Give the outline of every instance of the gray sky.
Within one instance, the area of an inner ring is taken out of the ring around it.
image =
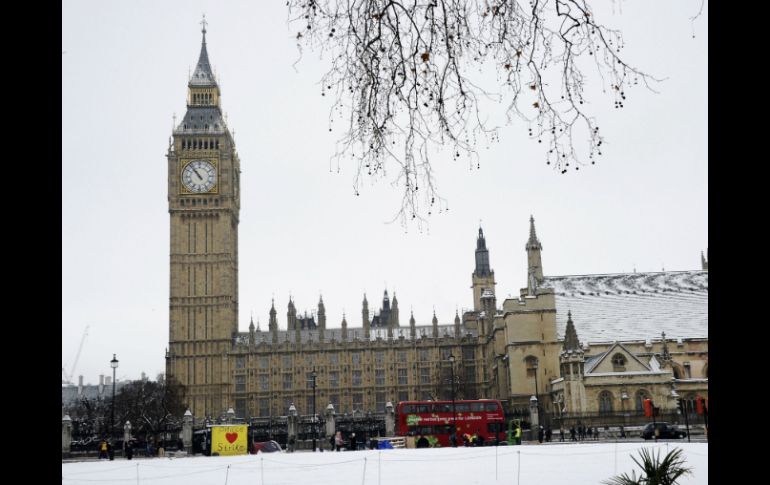
[[[116,377],[131,379],[164,371],[164,351],[168,341],[169,225],[165,155],[174,115],[184,115],[188,74],[200,54],[200,14],[207,13],[209,57],[218,75],[230,127],[234,131],[243,170],[240,233],[240,330],[246,331],[251,312],[266,330],[271,297],[275,296],[280,328],[286,327],[286,306],[291,293],[299,312],[314,311],[322,293],[329,327],[338,327],[345,310],[350,327],[361,327],[361,299],[366,291],[371,308],[378,308],[385,288],[398,297],[404,323],[412,307],[418,324],[429,324],[434,306],[440,323],[451,323],[456,309],[472,307],[471,279],[478,224],[482,221],[497,282],[498,302],[526,285],[526,244],[529,214],[534,214],[542,250],[545,275],[700,269],[700,252],[708,246],[708,5],[693,29],[689,19],[700,7],[700,1],[631,0],[623,2],[596,2],[596,19],[624,31],[626,61],[666,81],[656,85],[659,95],[638,87],[630,91],[623,110],[613,109],[614,97],[591,97],[591,108],[606,139],[599,163],[562,176],[546,165],[541,146],[527,138],[527,126],[517,123],[501,130],[501,142],[480,146],[482,169],[470,171],[466,162],[452,162],[450,153],[435,153],[439,190],[448,201],[450,212],[432,216],[427,230],[387,223],[397,210],[399,192],[385,179],[364,185],[360,198],[353,195],[354,166],[349,162],[332,171],[329,160],[339,133],[328,133],[329,98],[321,97],[318,83],[325,65],[318,52],[307,52],[294,69],[298,54],[284,2],[149,1],[117,2],[63,0],[62,17],[62,364],[69,372],[86,324],[90,327],[75,373],[95,384],[100,373],[111,375],[109,362],[115,352],[121,363]],[[589,70],[589,80],[598,90],[600,81]]]

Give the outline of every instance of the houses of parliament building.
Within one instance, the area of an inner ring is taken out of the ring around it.
[[[247,333],[238,331],[238,235],[240,200],[240,161],[220,108],[220,90],[208,60],[205,26],[199,60],[188,84],[187,113],[174,129],[168,153],[168,205],[170,217],[170,286],[169,340],[165,371],[184,386],[186,403],[195,417],[222,415],[230,407],[239,418],[286,415],[291,402],[301,414],[313,413],[314,388],[319,412],[332,403],[337,413],[384,411],[387,402],[457,397],[501,399],[509,413],[527,408],[532,395],[550,412],[596,412],[637,408],[650,396],[660,407],[673,408],[672,394],[688,399],[708,396],[708,274],[706,258],[702,256],[702,270],[675,272],[545,276],[534,219],[529,219],[529,237],[524,247],[528,263],[526,285],[516,297],[497,302],[495,277],[482,228],[477,231],[472,287],[473,309],[440,324],[435,314],[429,324],[418,324],[412,314],[401,317],[397,297],[384,292],[381,301],[362,300],[360,317],[341,318],[341,328],[328,328],[323,299],[319,298],[315,315],[298,315],[294,300],[285,304],[285,328],[275,304],[269,310],[269,327],[264,331],[251,324]]]

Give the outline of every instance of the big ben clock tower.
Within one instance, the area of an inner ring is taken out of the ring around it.
[[[229,402],[229,377],[227,356],[238,328],[238,231],[240,202],[239,189],[240,165],[232,137],[223,119],[220,103],[220,90],[210,66],[206,45],[206,25],[204,17],[202,44],[197,66],[188,84],[187,111],[180,124],[173,129],[173,140],[168,153],[168,198],[170,218],[170,277],[169,342],[165,372],[185,386],[187,403],[194,416],[216,415],[225,411]]]

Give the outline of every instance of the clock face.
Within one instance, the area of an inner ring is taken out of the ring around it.
[[[216,167],[208,161],[204,160],[191,160],[184,168],[182,172],[182,182],[187,190],[193,193],[205,193],[210,191],[216,185],[217,179]]]

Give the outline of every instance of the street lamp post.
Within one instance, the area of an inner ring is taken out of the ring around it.
[[[455,395],[455,390],[454,367],[455,358],[451,353],[448,358],[450,363],[451,377],[451,385],[452,407],[453,416],[452,439],[452,443],[453,447],[457,447],[457,439],[456,432],[457,434],[456,423],[456,418]]]
[[[685,424],[686,426],[686,430],[688,442],[691,442],[687,409],[686,405],[686,401],[680,399],[680,397],[675,389],[672,389],[671,393],[671,397],[677,401],[677,409],[679,413],[684,413]]]
[[[110,431],[110,437],[114,437],[114,416],[115,386],[115,382],[116,370],[119,362],[116,358],[116,354],[113,354],[113,358],[110,362],[111,367],[113,372],[112,387],[111,417],[110,424],[109,433]]]
[[[532,367],[534,371],[535,385],[535,396],[537,399],[537,408],[539,412],[539,397],[538,390],[537,373],[539,365],[538,360],[534,360]]]
[[[312,381],[313,397],[313,442],[312,440],[313,446],[313,451],[316,451],[317,430],[316,415],[316,380],[317,374],[315,368],[314,368],[311,374]]]

